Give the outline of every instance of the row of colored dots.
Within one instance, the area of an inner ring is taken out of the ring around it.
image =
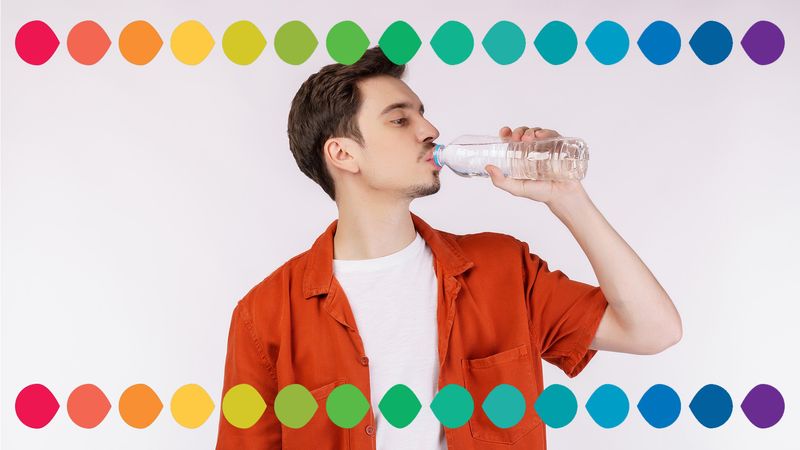
[[[214,38],[204,25],[194,19],[179,24],[173,31],[170,40],[170,47],[175,58],[186,65],[196,65],[205,60],[215,45]],[[256,25],[243,19],[227,27],[222,38],[222,50],[231,62],[241,65],[249,65],[256,61],[267,45],[266,39]],[[163,46],[163,39],[150,23],[140,20],[129,23],[120,33],[118,43],[120,52],[125,59],[134,65],[145,65],[154,59]],[[21,59],[32,65],[41,65],[48,61],[59,47],[60,41],[52,29],[41,20],[25,23],[17,32],[15,43],[17,52]],[[67,38],[67,49],[74,60],[85,65],[94,65],[104,57],[112,43],[105,30],[93,20],[79,22],[70,31]],[[586,38],[585,44],[592,56],[603,65],[615,65],[627,55],[630,45],[629,35],[619,23],[608,20],[598,24]],[[505,65],[517,62],[524,53],[527,42],[524,32],[518,25],[508,21],[499,21],[492,26],[481,42],[486,53],[498,64]],[[739,42],[750,59],[760,65],[772,64],[782,55],[785,45],[784,36],[780,28],[772,22],[762,20],[753,24]],[[570,60],[577,51],[578,38],[572,27],[562,21],[551,21],[542,28],[533,41],[533,45],[544,60],[553,65],[560,65]],[[318,39],[302,21],[290,21],[281,26],[274,35],[274,47],[278,56],[288,64],[299,65],[306,61],[318,47]],[[473,53],[475,37],[465,24],[457,21],[449,21],[440,26],[429,43],[437,55],[447,65],[461,64]],[[656,21],[647,26],[636,42],[645,57],[653,64],[662,65],[670,62],[680,53],[681,35],[674,26],[664,21]],[[733,47],[733,37],[728,28],[716,21],[707,21],[700,25],[689,40],[690,47],[702,62],[709,65],[719,64],[729,56]],[[343,64],[355,64],[369,47],[371,41],[354,21],[342,21],[331,27],[326,38],[326,48],[332,59]],[[397,64],[410,62],[421,46],[419,35],[406,21],[396,21],[387,28],[379,40],[379,45],[390,60]]]
[[[248,384],[239,384],[228,390],[222,399],[222,414],[232,426],[244,429],[254,426],[268,407],[256,388]],[[126,389],[119,398],[119,415],[131,428],[145,428],[154,422],[164,407],[157,394],[146,384],[136,384]],[[188,384],[179,388],[171,397],[170,410],[175,421],[186,428],[196,428],[205,423],[215,408],[214,402],[203,388],[195,384]],[[508,384],[499,384],[489,393],[481,404],[482,410],[494,425],[500,428],[509,428],[520,422],[526,412],[526,400],[517,388]],[[311,420],[320,405],[303,385],[291,384],[281,389],[273,402],[275,415],[286,427],[301,428]],[[42,384],[32,384],[21,390],[16,399],[16,414],[21,422],[30,428],[42,428],[52,420],[60,406],[52,392]],[[617,385],[605,384],[595,390],[584,406],[594,422],[605,429],[617,427],[627,418],[630,408],[628,397]],[[333,389],[325,401],[325,410],[330,420],[339,427],[351,428],[359,424],[370,408],[369,402],[356,386],[349,384],[342,384]],[[665,428],[677,421],[681,410],[681,399],[673,389],[663,384],[655,384],[646,391],[636,405],[641,415],[653,428]],[[94,428],[104,420],[111,408],[109,400],[97,386],[88,383],[73,390],[67,402],[68,415],[75,424],[84,428]],[[689,404],[689,409],[702,426],[715,429],[727,422],[733,411],[733,399],[723,387],[709,383],[698,391]],[[555,383],[543,390],[534,403],[535,414],[551,428],[560,428],[569,424],[576,416],[578,405],[575,395],[565,386]],[[779,422],[785,410],[784,398],[777,389],[767,384],[760,384],[751,389],[742,402],[741,409],[752,424],[760,428],[768,428]],[[450,384],[440,390],[429,406],[442,425],[449,428],[457,428],[467,423],[474,413],[474,399],[462,385]],[[379,403],[379,409],[388,422],[397,428],[405,428],[416,418],[422,406],[413,391],[403,384],[397,384],[386,392]]]

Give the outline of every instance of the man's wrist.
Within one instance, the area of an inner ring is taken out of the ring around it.
[[[593,203],[580,183],[578,181],[574,189],[562,193],[546,203],[550,210],[563,222],[570,224],[576,216],[589,210],[593,207]]]

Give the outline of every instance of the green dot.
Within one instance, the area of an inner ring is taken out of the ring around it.
[[[449,384],[440,390],[434,398],[430,406],[432,411],[438,420],[447,428],[457,428],[463,426],[473,414],[474,404],[472,397],[466,389],[459,385],[455,384]]]
[[[576,34],[572,28],[566,23],[559,21],[552,21],[545,25],[534,40],[534,45],[539,53],[549,64],[556,65],[563,64],[573,57],[576,51],[578,43]]]
[[[337,62],[341,64],[349,65],[357,62],[366,51],[369,45],[369,39],[361,28],[354,21],[342,21],[333,26],[329,32],[326,39],[326,45],[329,55]]]
[[[318,405],[311,393],[303,386],[299,384],[293,384],[283,387],[276,397],[274,406],[275,413],[280,422],[288,427],[296,429],[305,426],[311,419],[318,408]]]
[[[305,62],[314,52],[318,44],[318,40],[306,24],[300,21],[290,21],[281,26],[276,33],[274,40],[274,45],[277,55],[286,63],[295,65],[299,65]]]
[[[363,418],[369,409],[369,404],[364,396],[358,388],[351,384],[342,384],[334,389],[327,398],[326,403],[326,412],[333,423],[342,428],[352,428],[358,424]]]
[[[482,405],[484,411],[493,424],[500,428],[509,428],[517,424],[523,418],[526,407],[526,403],[523,394],[515,387],[508,384],[499,384],[488,394]]]
[[[489,56],[497,63],[503,65],[511,64],[519,59],[522,55],[526,45],[524,33],[516,24],[508,21],[499,21],[488,31],[482,42],[482,44]]]
[[[256,25],[249,21],[243,20],[231,24],[226,30],[223,36],[222,43],[223,50],[227,57],[233,62],[240,65],[248,65],[254,62],[262,52],[266,45],[266,40],[261,32]]]
[[[412,422],[419,412],[421,408],[421,404],[412,390],[405,385],[401,384],[397,384],[388,390],[378,405],[379,409],[388,422],[396,428],[404,428]]]
[[[393,23],[388,27],[379,40],[379,46],[390,61],[398,65],[405,64],[410,61],[419,49],[421,45],[421,40],[415,31],[409,24],[401,20]]]
[[[448,21],[437,30],[430,42],[434,51],[441,60],[449,65],[456,65],[462,63],[469,57],[473,50],[474,46],[474,39],[472,34],[468,27],[457,21]]]
[[[577,410],[577,400],[573,393],[565,386],[558,384],[554,384],[547,387],[539,396],[534,404],[534,408],[544,423],[552,428],[560,428],[570,423],[575,417]]]

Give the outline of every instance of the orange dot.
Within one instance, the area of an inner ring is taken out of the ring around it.
[[[136,384],[126,389],[122,394],[119,401],[119,409],[120,415],[125,422],[132,427],[137,428],[146,428],[157,418],[163,407],[163,405],[156,393],[148,386],[144,384]]]
[[[163,43],[162,39],[152,25],[145,21],[134,21],[127,25],[122,31],[119,38],[119,49],[124,58],[133,64],[140,65],[144,65],[150,62],[158,53]]]

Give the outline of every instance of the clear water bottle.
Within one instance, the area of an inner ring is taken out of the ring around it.
[[[507,176],[517,179],[548,180],[579,180],[584,178],[587,170],[589,155],[587,144],[581,138],[567,137],[543,138],[530,141],[515,141],[497,136],[463,135],[446,145],[436,144],[433,153],[433,164],[440,169],[447,166],[457,174],[466,177],[489,177],[484,166],[491,164],[497,167]]]

